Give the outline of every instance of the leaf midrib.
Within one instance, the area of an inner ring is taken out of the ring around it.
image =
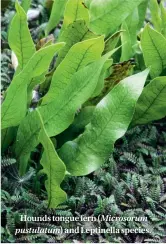
[[[89,147],[98,141],[100,137],[103,133],[105,130],[109,125],[112,121],[111,121],[114,116],[116,116],[120,108],[123,108],[123,102],[126,98],[128,93],[126,94],[125,94],[123,99],[121,100],[120,105],[117,110],[115,107],[115,113],[113,113],[111,117],[109,119],[108,123],[105,124],[105,125],[97,136],[96,140],[94,140],[92,141],[94,142],[89,145],[86,144],[86,148],[87,147],[94,151],[93,148]],[[107,108],[109,111],[110,114],[110,110],[107,106]],[[134,111],[133,112],[134,114]],[[96,154],[96,151],[95,152]]]
[[[73,100],[75,96],[79,96],[78,94],[86,87],[89,82],[89,78],[87,81],[87,82],[76,91],[74,91],[73,95],[69,98],[70,99],[65,102],[67,103],[65,103],[60,107],[59,108],[56,114],[52,114],[50,118],[47,119],[47,121],[44,121],[44,125],[48,124],[50,120],[51,120],[56,117],[58,113],[59,115],[59,111],[63,110],[64,107],[70,104],[72,100]],[[59,98],[57,100],[64,100],[62,99],[61,98],[65,97],[64,96],[65,92],[64,93],[60,95],[60,97],[61,95],[60,99]],[[48,105],[46,104],[44,105],[43,106],[43,107]],[[55,101],[52,101],[52,103],[55,103]]]
[[[164,67],[163,58],[162,57],[159,50],[158,49],[158,48],[153,40],[153,39],[149,31],[149,30],[148,28],[148,33],[152,43],[156,50],[161,61],[162,69],[163,71]]]

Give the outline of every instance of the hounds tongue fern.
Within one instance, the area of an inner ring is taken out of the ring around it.
[[[2,129],[4,129],[11,126],[15,126],[19,125],[20,121],[25,117],[27,109],[27,87],[30,82],[32,78],[39,76],[45,71],[48,69],[50,62],[56,51],[60,49],[64,44],[65,43],[59,43],[44,48],[35,53],[22,71],[16,76],[14,78],[9,88],[8,88],[6,96],[2,106]]]
[[[48,195],[48,207],[50,208],[54,208],[58,205],[66,200],[66,194],[60,187],[60,185],[63,180],[65,176],[66,167],[62,161],[58,156],[57,152],[55,150],[54,146],[45,129],[40,115],[38,112],[39,116],[41,125],[41,130],[39,136],[39,140],[42,144],[44,148],[44,152],[42,156],[41,163],[43,170],[41,171],[47,175],[47,179],[45,183],[46,188]]]
[[[14,17],[10,25],[9,33],[8,37],[8,41],[11,48],[13,50],[17,57],[19,66],[18,67],[16,73],[18,74],[25,66],[31,57],[32,57],[36,50],[32,39],[30,33],[28,26],[27,17],[25,11],[19,4],[17,0],[15,6],[17,12]]]
[[[120,82],[117,86],[100,101],[94,110],[93,115],[91,121],[87,126],[85,132],[79,137],[75,141],[66,143],[62,147],[60,151],[60,156],[64,161],[69,172],[74,175],[85,175],[90,173],[98,168],[108,159],[110,154],[113,150],[114,144],[116,140],[123,136],[127,129],[132,119],[135,108],[136,103],[141,93],[148,74],[150,70],[146,70],[140,73],[129,77]]]

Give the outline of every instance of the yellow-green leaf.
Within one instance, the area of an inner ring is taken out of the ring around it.
[[[56,51],[60,49],[65,44],[63,43],[57,43],[59,44],[52,45],[44,48],[35,53],[29,61],[23,70],[16,76],[14,78],[12,82],[7,91],[6,95],[5,100],[2,105],[2,129],[12,126],[17,126],[24,117],[26,113],[27,109],[27,87],[33,78],[40,76],[44,72],[48,69],[50,63]]]
[[[25,12],[27,12],[29,9],[31,4],[31,0],[22,0],[21,5]]]
[[[134,46],[136,45],[137,41],[137,32],[139,21],[138,9],[136,8],[133,12],[133,13],[129,15],[123,23],[121,29],[124,30],[121,35],[122,47],[121,62],[126,61],[133,57],[135,53]]]
[[[106,36],[110,33],[114,33],[117,29],[123,22],[133,11],[138,5],[144,1],[144,0],[116,0],[103,0],[105,1],[97,0],[92,0],[91,4],[90,5],[90,26],[92,30],[93,31],[98,34],[105,34]]]
[[[66,44],[60,51],[58,54],[58,59],[57,57],[56,65],[58,66],[65,57],[71,47],[75,44],[79,42],[97,37],[94,33],[89,30],[84,20],[78,20],[73,23],[69,24],[67,28],[63,31],[58,41],[63,42],[67,43]]]
[[[16,137],[17,129],[16,127],[9,127],[11,128],[7,128],[1,131],[1,152],[3,153],[8,149],[10,144],[14,141],[15,137]]]
[[[55,136],[63,131],[73,122],[75,113],[80,106],[91,96],[95,89],[97,85],[100,74],[104,64],[106,61],[106,57],[104,57],[99,60],[84,68],[78,71],[72,78],[69,85],[62,90],[53,101],[49,103],[38,108],[40,112],[43,119],[46,130],[49,136]]]
[[[67,27],[70,24],[77,20],[82,19],[87,23],[89,22],[89,13],[87,7],[86,9],[84,5],[82,0],[68,0],[68,1],[66,5],[64,16],[63,29]]]
[[[148,5],[149,0],[144,0],[138,7],[139,22],[138,26],[138,30],[140,30],[141,27],[142,29],[144,22],[145,18]]]
[[[117,45],[122,32],[124,31],[121,30],[119,31],[118,31],[109,37],[105,42],[105,46],[103,54],[105,54],[110,51],[112,51],[116,46]]]
[[[100,60],[95,62],[80,70],[74,75],[68,87],[60,93],[56,99],[47,105],[42,106],[38,108],[42,118],[44,125],[49,136],[54,136],[60,133],[66,129],[73,122],[75,113],[80,106],[90,97],[94,90],[97,84],[98,79],[101,72],[102,68],[108,57],[106,56]],[[20,165],[21,169],[20,170],[21,174],[25,173],[27,167],[27,163],[30,153],[39,143],[38,137],[40,130],[40,126],[36,119],[37,115],[35,110],[27,115],[21,122],[20,126],[19,126],[17,135],[16,152],[17,157],[21,163]]]
[[[47,24],[46,29],[45,31],[46,35],[47,36],[51,30],[55,28],[60,21],[62,16],[63,16],[64,11],[66,3],[67,3],[67,0],[54,0],[49,21]]]
[[[72,78],[75,73],[88,64],[100,58],[102,53],[104,49],[104,37],[102,36],[97,38],[87,40],[82,42],[80,42],[71,47],[71,48],[65,58],[57,68],[53,75],[49,91],[43,99],[42,101],[42,105],[47,104],[56,98],[57,100],[57,98],[70,83]]]
[[[41,129],[41,125],[39,122],[39,116],[37,111],[36,110],[32,112],[29,112],[28,114],[21,122],[18,129],[16,141],[16,149],[15,147],[16,156],[19,162],[19,169],[20,175],[24,175],[26,172],[27,168],[28,160],[30,156],[31,151],[39,144],[39,134]],[[26,137],[26,141],[25,139]]]
[[[47,175],[47,179],[45,182],[45,186],[47,191],[48,197],[48,207],[51,208],[56,208],[60,203],[64,202],[67,198],[66,193],[61,189],[60,185],[62,182],[65,176],[66,168],[64,164],[58,155],[51,140],[48,135],[44,127],[43,121],[42,120],[40,115],[39,113],[40,119],[39,124],[41,124],[41,130],[39,136],[39,140],[42,145],[43,145],[44,149],[44,151],[40,162],[43,167],[42,173],[44,173]]]
[[[149,5],[151,16],[151,20],[155,29],[160,32],[161,32],[161,21],[160,12],[160,8],[157,0],[151,0],[149,1]]]
[[[166,116],[166,76],[162,76],[164,77],[158,77],[151,81],[144,89],[140,97],[136,106],[136,110],[132,121],[132,126],[149,123],[150,122],[154,120],[158,120]]]
[[[141,36],[141,45],[145,62],[146,66],[151,68],[150,70],[150,74],[152,78],[159,76],[166,67],[166,38],[161,34],[155,30],[153,29],[148,25],[144,28],[142,35]]]
[[[24,10],[18,3],[18,1],[16,1],[16,5],[15,3],[17,13],[16,14],[13,19],[10,25],[8,36],[8,40],[10,48],[13,50],[17,57],[19,66],[18,67],[16,73],[17,71],[17,74],[23,69],[29,60],[35,52],[35,46],[31,37],[31,35],[28,27],[27,18],[26,14]]]
[[[132,119],[135,108],[136,103],[141,93],[148,74],[147,69],[145,71],[129,77],[120,82],[117,86],[100,101],[94,110],[91,122],[86,126],[85,132],[81,135],[74,141],[69,141],[63,145],[60,151],[60,156],[66,165],[67,170],[73,175],[77,176],[86,175],[99,168],[108,158],[113,149],[115,141],[124,135]]]
[[[121,41],[123,45],[122,46],[122,51],[120,60],[121,62],[129,60],[133,55],[132,45],[131,41],[131,37],[129,29],[127,24],[125,20],[122,25],[121,29],[124,30],[122,34],[121,35]]]

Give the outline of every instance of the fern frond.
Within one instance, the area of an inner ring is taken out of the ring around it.
[[[130,162],[134,164],[137,164],[138,163],[138,159],[137,156],[130,152],[124,152],[122,157],[126,159]]]
[[[61,216],[68,217],[72,217],[73,215],[71,212],[71,210],[57,210],[56,213],[56,215]]]

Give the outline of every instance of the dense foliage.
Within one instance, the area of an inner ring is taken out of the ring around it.
[[[159,3],[155,0],[117,1],[72,0],[38,1],[9,1],[8,9],[4,6],[2,21],[2,164],[2,242],[64,242],[68,241],[125,243],[130,242],[164,242],[166,229],[165,179],[166,171],[166,131],[165,127],[166,105],[165,101],[166,87],[166,12],[164,0]],[[66,227],[75,227],[78,225],[90,228],[98,227],[103,228],[114,227],[119,229],[130,228],[128,229],[145,228],[152,232],[144,234],[98,234],[93,236],[86,234],[64,234],[60,236],[49,234],[33,234],[15,235],[15,229],[40,226],[44,228],[53,229],[60,225]],[[20,222],[20,214],[31,216],[53,215],[58,216],[97,216],[101,214],[106,215],[127,217],[142,216],[148,219],[144,222],[129,221],[113,222],[105,221],[101,223],[87,222],[74,223],[54,222]],[[38,10],[30,15],[31,7]]]

